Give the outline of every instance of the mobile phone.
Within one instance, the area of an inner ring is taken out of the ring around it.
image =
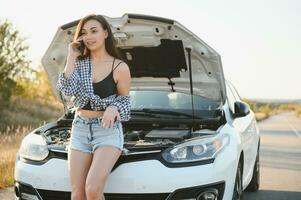
[[[79,43],[80,43],[78,47],[78,49],[83,56],[85,46],[83,40],[80,40]]]

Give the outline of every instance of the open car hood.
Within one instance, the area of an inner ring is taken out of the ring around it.
[[[110,25],[120,51],[125,61],[130,68],[132,80],[131,81],[131,90],[162,90],[182,92],[190,94],[193,87],[193,94],[203,96],[219,103],[223,103],[226,97],[225,83],[221,60],[219,54],[194,34],[178,22],[174,20],[154,16],[135,14],[124,14],[122,17],[112,18],[105,16]],[[59,27],[51,43],[42,59],[42,63],[47,73],[56,97],[65,103],[70,104],[70,97],[63,96],[56,88],[56,84],[58,79],[58,75],[65,67],[68,48],[68,44],[72,41],[76,27],[79,21],[77,20]],[[189,64],[191,63],[191,69],[192,87],[190,84]]]

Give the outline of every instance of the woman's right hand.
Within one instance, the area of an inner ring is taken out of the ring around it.
[[[78,49],[80,42],[82,39],[82,37],[79,37],[75,42],[71,42],[68,47],[68,51],[67,60],[65,67],[64,72],[66,78],[69,78],[73,72],[75,68],[75,63],[77,58],[80,54],[80,51]]]
[[[69,43],[68,48],[68,58],[75,60],[80,54],[80,50],[79,52],[78,48],[80,44],[81,39],[82,41],[82,36],[80,36],[76,41]]]

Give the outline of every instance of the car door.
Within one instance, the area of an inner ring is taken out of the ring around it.
[[[233,124],[232,124],[238,132],[239,132],[242,144],[242,148],[244,153],[244,168],[243,177],[249,177],[250,173],[252,173],[253,166],[254,160],[256,156],[255,132],[254,127],[255,129],[256,121],[254,120],[254,116],[253,112],[250,112],[249,114],[243,117],[241,117],[233,118]],[[232,105],[229,105],[231,112],[234,113],[234,102],[237,101],[243,102],[242,101],[238,93],[234,87],[231,83],[227,81],[226,88],[227,86],[227,95],[230,100],[229,103]],[[255,149],[255,154],[254,152]]]

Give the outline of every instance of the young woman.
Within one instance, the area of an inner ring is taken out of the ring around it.
[[[70,144],[68,154],[68,169],[70,174],[72,187],[71,200],[104,200],[105,198],[103,193],[106,180],[123,149],[123,131],[121,121],[128,121],[130,118],[130,98],[129,93],[131,78],[129,67],[121,58],[118,53],[110,26],[104,17],[99,15],[88,15],[82,19],[78,23],[73,42],[69,44],[67,60],[64,71],[59,74],[57,88],[65,95],[70,96],[76,108],[76,113],[72,123]]]

